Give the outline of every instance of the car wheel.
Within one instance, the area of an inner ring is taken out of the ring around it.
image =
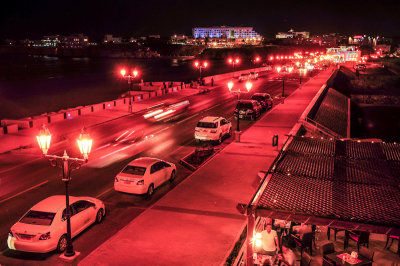
[[[66,235],[62,235],[59,240],[58,242],[57,249],[58,252],[64,252],[66,250],[67,244],[67,239]]]
[[[147,194],[147,196],[151,197],[153,195],[154,191],[154,186],[155,185],[151,184],[148,189]]]
[[[175,178],[176,174],[175,175],[175,170],[173,170],[170,177],[170,182],[173,182]]]
[[[104,216],[103,211],[103,209],[99,209],[96,215],[96,220],[94,221],[98,224],[100,224],[102,221]]]
[[[228,137],[231,137],[232,135],[232,128],[230,128],[228,133]]]

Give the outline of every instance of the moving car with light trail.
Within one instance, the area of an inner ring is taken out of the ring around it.
[[[114,190],[121,192],[135,194],[146,194],[150,196],[154,193],[155,189],[164,183],[168,181],[172,182],[175,178],[176,174],[176,168],[175,164],[154,158],[142,157],[132,161],[115,177],[114,184]]]
[[[180,102],[168,105],[163,105],[152,109],[146,112],[143,116],[146,119],[150,119],[156,121],[160,121],[169,119],[182,113],[189,107],[190,103],[188,100],[186,100]]]
[[[66,235],[67,229],[65,196],[61,195],[56,195],[47,198],[41,201],[34,206],[15,224],[10,229],[7,241],[9,249],[27,252],[46,253],[55,250],[62,252],[66,249],[67,243],[67,239]],[[92,224],[101,222],[105,214],[105,206],[103,202],[95,198],[87,197],[76,197],[70,196],[70,208],[71,234],[72,238],[76,236],[81,232]]]
[[[195,129],[195,133],[194,135],[197,142],[204,141],[217,141],[219,145],[222,141],[222,138],[226,136],[230,137],[232,134],[232,126],[231,122],[222,117],[207,116],[200,120],[197,125]]]

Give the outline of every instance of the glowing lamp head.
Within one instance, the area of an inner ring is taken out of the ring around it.
[[[249,82],[246,82],[245,86],[248,92],[251,90],[253,84],[252,83],[248,81]]]
[[[133,72],[132,73],[135,78],[138,74],[138,71],[137,70],[133,70]]]
[[[274,57],[272,56],[268,59],[270,60],[274,60]]]
[[[227,85],[229,90],[230,91],[231,91],[234,85],[234,84],[231,80],[230,83],[229,81]]]
[[[262,245],[262,237],[261,233],[256,233],[254,238],[255,240],[255,246],[257,247],[261,247]]]
[[[39,132],[39,134],[37,137],[38,144],[44,155],[46,155],[48,151],[50,146],[51,136],[50,132],[47,127],[43,124],[42,128]]]
[[[255,62],[259,62],[260,61],[260,57],[256,57],[255,60]]]
[[[126,70],[125,69],[121,69],[120,72],[120,73],[122,76],[123,78],[125,76],[126,72]]]
[[[237,59],[236,57],[235,62],[237,65],[240,61],[240,59],[238,58]]]
[[[298,62],[296,62],[296,66],[299,66],[301,64]]]
[[[233,61],[232,57],[231,59],[230,57],[228,60],[229,63],[232,63]]]
[[[293,67],[289,67],[291,68],[288,68],[289,73],[291,73],[293,71]]]
[[[195,67],[198,67],[199,66],[199,62],[197,61],[195,61],[194,64]]]
[[[93,141],[90,137],[88,133],[87,134],[84,127],[77,141],[80,151],[83,156],[85,160],[88,160],[89,153],[91,152],[92,142]]]
[[[208,62],[204,62],[203,65],[205,69],[208,65]]]
[[[278,73],[281,71],[281,67],[277,67],[276,69]]]

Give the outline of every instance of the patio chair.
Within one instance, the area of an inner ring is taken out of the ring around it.
[[[328,240],[330,240],[330,231],[333,230],[334,232],[334,239],[336,242],[336,236],[338,232],[343,231],[345,230],[343,229],[328,227],[327,234]]]
[[[311,256],[306,252],[303,252],[301,258],[300,265],[303,266],[309,266],[311,264],[312,260]]]
[[[394,240],[397,240],[399,243],[399,236],[391,235],[387,235],[387,240],[385,246],[385,248],[390,249],[391,245],[393,244]],[[398,245],[398,250],[397,252],[400,256],[400,242]],[[391,241],[389,245],[389,242],[391,240],[393,241]]]
[[[313,236],[313,232],[308,232],[310,233],[304,233],[301,239],[295,238],[293,239],[297,246],[299,246],[301,250],[301,254],[302,254],[304,249],[309,248],[310,252],[310,255],[312,255],[312,250]]]
[[[361,246],[359,250],[359,255],[360,255],[364,257],[370,261],[371,261],[371,264],[368,265],[372,265],[374,255],[374,251],[373,251],[366,247],[362,246]]]
[[[362,232],[354,233],[346,230],[345,233],[345,237],[344,248],[345,250],[348,246],[349,239],[350,240],[352,240],[356,242],[357,244],[357,250],[359,251],[360,244],[361,245],[367,245],[365,246],[369,247],[369,239],[370,233],[368,232]]]
[[[335,266],[337,265],[333,262],[325,258],[323,258],[322,265],[323,266]]]

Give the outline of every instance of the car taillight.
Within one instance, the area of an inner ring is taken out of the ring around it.
[[[137,182],[137,185],[144,185],[144,180],[141,180]]]
[[[39,238],[39,240],[47,240],[51,238],[50,236],[50,232],[46,232],[48,233],[42,234]]]
[[[10,237],[14,237],[14,236],[11,230],[9,230],[8,236]]]
[[[118,177],[115,177],[115,182],[119,182],[119,181]]]
[[[217,130],[212,130],[209,132],[213,133],[217,133]]]

